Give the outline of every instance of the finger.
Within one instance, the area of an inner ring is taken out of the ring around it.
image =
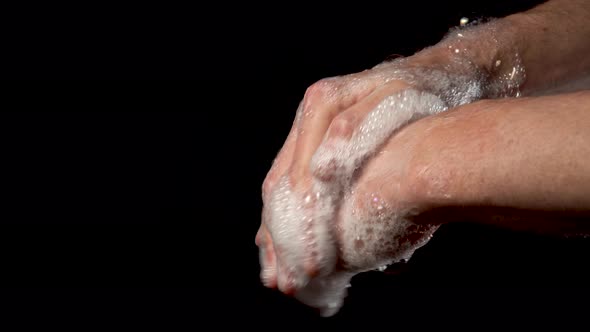
[[[382,101],[387,97],[408,87],[408,85],[400,81],[394,81],[376,89],[365,98],[357,103],[334,118],[323,138],[323,142],[314,155],[311,163],[313,175],[319,179],[325,181],[330,181],[335,177],[343,176],[337,172],[344,172],[342,162],[346,162],[350,155],[350,148],[359,148],[356,146],[352,147],[350,142],[354,132],[364,129],[360,126],[370,113],[375,110]],[[368,136],[368,133],[360,133],[364,136]]]
[[[259,253],[261,269],[260,276],[261,280],[266,287],[273,288],[277,288],[278,272],[277,266],[278,264],[277,259],[272,238],[265,223],[273,222],[267,219],[268,209],[267,204],[268,198],[281,175],[285,173],[288,167],[291,162],[297,136],[297,126],[300,115],[301,104],[300,104],[291,128],[283,146],[273,161],[271,168],[267,174],[262,186],[262,198],[265,205],[263,208],[262,222],[255,239],[255,243],[259,248]]]
[[[290,156],[279,160],[280,166],[276,167],[276,173],[269,177],[267,192],[273,196],[266,200],[276,205],[270,209],[278,214],[269,220],[270,232],[276,257],[276,271],[278,286],[281,291],[290,294],[305,285],[310,278],[316,275],[322,270],[331,270],[335,260],[335,252],[327,227],[326,214],[320,216],[311,202],[310,186],[298,190],[295,186],[302,183],[303,176],[311,178],[309,172],[292,172],[293,169],[302,168],[308,169],[312,150],[308,150],[308,145],[317,145],[328,125],[330,119],[334,117],[333,112],[338,112],[356,102],[358,98],[364,97],[363,93],[378,83],[363,83],[361,77],[368,75],[361,73],[345,78],[325,80],[309,89],[300,107],[295,125],[298,126],[293,134],[296,138],[295,146],[289,144],[282,151],[295,148]],[[281,176],[287,160],[291,157],[292,162],[286,176]],[[324,82],[332,82],[332,89],[327,89]],[[317,89],[321,90],[321,98],[315,96]],[[286,237],[285,229],[290,229],[292,233]],[[304,212],[298,209],[307,205]],[[274,191],[279,187],[283,187],[278,193]],[[277,195],[284,196],[282,199],[277,199]],[[344,87],[348,87],[351,91],[345,91]],[[281,185],[277,185],[277,181],[283,181]],[[287,211],[300,211],[293,214]],[[288,242],[289,246],[280,246]],[[285,191],[291,194],[284,195]],[[354,88],[362,86],[366,88]]]
[[[306,211],[288,217],[290,221],[282,221],[298,234],[299,241],[295,242],[291,239],[281,239],[281,232],[276,231],[271,233],[274,243],[275,253],[277,257],[277,276],[279,289],[285,293],[290,294],[307,283],[310,278],[319,274],[321,270],[331,270],[335,260],[335,252],[328,228],[330,213],[318,213],[314,203],[316,197],[311,188],[311,174],[309,170],[309,162],[314,151],[319,144],[330,122],[338,113],[360,100],[376,87],[379,81],[368,79],[369,75],[365,73],[351,75],[345,78],[334,78],[323,80],[313,85],[308,90],[298,113],[296,136],[297,137],[292,156],[292,161],[284,185],[291,194],[294,201],[290,200],[278,204],[286,204],[281,211],[286,216],[289,209],[294,210],[306,205]],[[279,249],[276,245],[288,241],[293,242],[291,246]],[[273,224],[273,229],[280,229]],[[368,77],[363,82],[363,77]],[[276,185],[276,180],[271,182]]]
[[[294,120],[292,126],[283,146],[273,161],[272,165],[264,180],[262,188],[262,192],[263,202],[269,196],[279,179],[287,170],[293,159],[293,154],[297,137],[297,129],[301,113],[302,104],[300,103]]]
[[[264,224],[260,227],[256,237],[256,243],[259,247],[259,252],[261,268],[261,272],[260,276],[261,280],[266,287],[273,288],[277,287],[277,264],[276,257],[270,236]]]
[[[295,281],[296,277],[295,275],[295,271],[286,264],[284,263],[279,263],[278,266],[277,273],[278,285],[278,289],[282,292],[287,295],[294,295],[296,288]]]
[[[372,153],[397,129],[414,119],[427,114],[444,110],[446,106],[436,96],[411,89],[409,85],[401,81],[392,81],[376,90],[365,99],[339,115],[335,118],[327,132],[323,142],[312,159],[312,165],[313,175],[323,181],[330,181],[335,178],[342,179],[352,176],[352,174],[368,156]]]
[[[309,87],[306,92],[302,107],[302,116],[299,123],[297,140],[290,171],[291,180],[295,188],[309,187],[311,176],[309,165],[312,157],[323,138],[331,122],[338,114],[362,100],[374,90],[382,81],[377,79],[368,71],[346,76],[321,80]]]

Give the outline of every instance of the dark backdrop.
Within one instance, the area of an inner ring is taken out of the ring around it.
[[[515,233],[477,225],[461,224],[444,226],[427,246],[417,252],[409,264],[391,267],[387,273],[367,273],[355,279],[342,314],[322,321],[312,311],[277,293],[263,288],[258,281],[257,249],[253,243],[261,212],[260,185],[291,124],[296,107],[307,86],[320,78],[363,70],[394,54],[408,55],[439,40],[463,16],[474,18],[504,15],[530,7],[540,1],[391,2],[386,5],[363,3],[270,5],[220,3],[212,7],[194,5],[158,5],[34,6],[8,11],[1,76],[21,81],[5,82],[1,91],[2,217],[0,228],[0,297],[9,309],[1,315],[15,318],[20,325],[69,326],[77,330],[100,329],[196,330],[211,322],[217,329],[236,324],[242,328],[281,328],[301,325],[348,327],[350,322],[369,322],[399,328],[467,326],[474,329],[513,326],[514,320],[523,327],[570,324],[584,318],[590,244],[587,239],[567,240]],[[54,81],[50,79],[139,79],[123,81]]]

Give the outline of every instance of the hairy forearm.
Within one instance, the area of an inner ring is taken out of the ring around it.
[[[409,126],[404,130],[428,132],[416,147],[413,170],[416,186],[422,188],[423,201],[427,202],[422,218],[441,221],[468,220],[506,224],[513,228],[529,228],[552,231],[581,228],[578,218],[590,217],[590,91],[553,96],[483,101],[461,107],[443,114],[425,119]],[[590,230],[587,222],[582,225],[585,231]]]

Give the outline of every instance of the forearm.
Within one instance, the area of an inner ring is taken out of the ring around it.
[[[452,30],[441,42],[414,55],[412,61],[416,66],[450,68],[455,71],[474,71],[473,79],[481,81],[482,98],[540,94],[546,91],[590,76],[590,2],[583,0],[553,0],[525,12],[469,27]]]
[[[536,93],[552,89],[571,82],[590,76],[590,2],[586,0],[553,0],[522,13],[509,16],[504,20],[518,29],[517,40],[518,48],[522,55],[527,77],[524,89],[526,93]]]
[[[513,228],[529,228],[550,230],[580,227],[577,218],[590,216],[590,91],[554,96],[477,102],[440,115],[425,119],[423,124],[410,125],[407,130],[417,127],[428,132],[417,147],[414,169],[415,184],[422,189],[423,201],[428,203],[423,217],[442,221],[469,220],[498,223],[506,223]],[[568,219],[574,223],[570,225],[563,221]],[[590,226],[588,221],[584,227],[589,230]]]

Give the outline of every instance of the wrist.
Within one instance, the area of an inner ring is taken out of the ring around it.
[[[404,127],[405,134],[413,137],[412,149],[407,174],[407,184],[411,187],[412,201],[416,202],[418,207],[416,217],[420,221],[430,223],[440,223],[459,220],[464,217],[465,211],[456,207],[483,204],[487,199],[486,187],[481,184],[486,174],[481,172],[489,166],[483,155],[487,155],[486,148],[493,145],[492,136],[486,133],[490,124],[489,119],[482,119],[481,113],[493,108],[496,102],[489,100],[483,100],[443,113],[422,119]],[[475,112],[471,109],[477,109],[483,112]],[[437,217],[433,220],[430,216]]]
[[[524,12],[499,19],[494,19],[486,23],[476,23],[454,28],[438,43],[424,49],[409,57],[396,59],[375,66],[385,82],[393,80],[404,80],[417,89],[431,93],[439,97],[451,108],[478,100],[522,96],[521,91],[532,92],[524,59],[532,58],[530,54],[534,49],[531,45],[538,46],[527,39],[534,29],[542,27],[533,23],[540,20]],[[534,70],[539,66],[527,60],[526,67],[530,66],[532,75],[535,76]]]
[[[408,58],[409,66],[416,69],[420,67],[425,74],[423,80],[426,89],[439,90],[436,94],[449,101],[449,107],[454,107],[481,99],[487,99],[503,97],[518,97],[526,78],[525,69],[521,59],[525,43],[517,32],[520,28],[516,17],[509,17],[480,24],[452,29],[440,42],[433,46],[425,49]],[[436,72],[442,78],[448,83],[446,87],[437,87],[433,86],[438,79],[431,74]],[[463,98],[456,98],[458,94],[463,94]]]

